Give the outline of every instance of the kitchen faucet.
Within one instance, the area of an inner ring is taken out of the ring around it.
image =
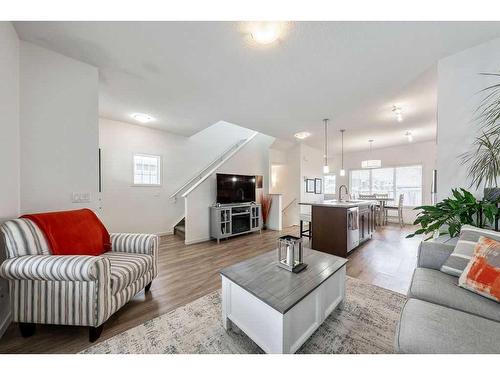
[[[341,185],[339,188],[338,195],[338,199],[341,203],[342,199],[342,194],[341,196],[342,187],[344,187],[346,195],[347,193],[348,195],[348,189],[346,185]]]

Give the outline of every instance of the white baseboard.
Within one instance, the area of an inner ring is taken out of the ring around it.
[[[172,228],[171,230],[169,230],[164,232],[160,232],[154,233],[158,236],[172,235],[174,232]]]
[[[266,230],[278,231],[282,231],[283,229],[283,227],[273,227],[268,225]]]
[[[10,310],[4,319],[0,324],[0,338],[1,338],[10,324],[12,319],[11,318],[11,313]]]
[[[183,242],[187,245],[189,245],[204,242],[208,241],[212,238],[208,237],[207,238],[203,238],[191,240],[186,240]]]

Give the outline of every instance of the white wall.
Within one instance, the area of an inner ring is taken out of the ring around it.
[[[271,206],[269,212],[269,216],[266,224],[268,229],[281,231],[283,228],[283,216],[282,212],[284,207],[283,206],[283,198],[281,194],[270,194],[271,200]]]
[[[20,161],[19,124],[19,40],[11,22],[0,22],[0,111],[1,115],[0,138],[0,168],[3,177],[0,186],[0,223],[8,219],[14,218],[19,215],[20,201],[20,179],[19,175]],[[6,280],[0,279],[0,338],[10,323],[10,312],[8,292],[8,284]],[[5,258],[5,252],[0,247],[0,264]]]
[[[300,188],[302,202],[315,202],[322,201],[324,197],[324,194],[306,193],[304,179],[313,179],[318,178],[322,179],[323,175],[323,166],[324,162],[323,155],[323,151],[318,149],[313,148],[302,143],[300,149],[301,154],[300,167],[300,180],[302,184]]]
[[[185,240],[186,244],[201,242],[210,239],[209,224],[209,206],[216,202],[216,176],[214,174],[204,182],[187,197],[185,201],[186,223],[186,236]],[[263,184],[264,188],[264,193],[267,193],[268,180],[269,176],[269,148],[274,141],[274,138],[263,134],[258,135],[216,171],[220,173],[251,175],[262,175],[264,179]]]
[[[300,198],[300,202],[309,202],[309,203],[322,201],[324,198],[324,194],[307,193],[305,187],[305,179],[313,179],[318,178],[323,179],[324,152],[321,150],[313,148],[304,144],[300,144],[300,176],[299,180]],[[299,206],[299,213],[311,214],[311,206]]]
[[[322,178],[323,160],[323,151],[313,148],[301,143],[298,143],[287,150],[272,150],[270,157],[271,168],[275,166],[274,170],[275,174],[275,185],[271,184],[272,192],[282,194],[283,198],[283,207],[286,209],[283,216],[283,226],[298,225],[300,213],[310,213],[310,206],[300,206],[298,202],[311,202],[323,200],[324,194],[305,193],[305,178]],[[295,203],[286,208],[292,201]]]
[[[281,194],[282,198],[282,205],[284,210],[281,224],[285,227],[296,224],[298,219],[298,202],[300,199],[300,191],[297,182],[300,178],[300,152],[298,146],[296,146],[286,151],[282,150],[270,149],[269,155],[270,161],[270,193]]]
[[[459,163],[459,155],[469,150],[474,137],[477,133],[478,129],[473,120],[475,111],[481,99],[486,94],[478,92],[491,84],[499,83],[497,79],[480,75],[480,73],[498,72],[500,68],[500,39],[496,39],[440,60],[438,64],[438,145],[437,158],[438,180],[438,199],[440,200],[450,195],[452,188],[463,187],[475,193],[478,197],[482,196],[482,187],[477,192],[474,187],[469,189],[470,182],[467,178],[467,168]]]
[[[369,150],[358,152],[344,154],[344,167],[346,170],[346,176],[342,177],[339,175],[340,167],[340,155],[336,155],[329,160],[331,172],[336,174],[336,190],[343,184],[349,187],[349,171],[355,169],[361,169],[361,161],[368,159],[380,159],[382,163],[382,167],[389,167],[405,165],[422,165],[423,181],[423,187],[422,198],[424,204],[430,204],[432,176],[432,171],[436,165],[436,154],[437,148],[435,142],[410,143],[405,145],[385,148],[373,149],[370,154]],[[411,209],[405,209],[405,222],[409,223],[414,220],[415,214]]]
[[[99,125],[103,183],[102,202],[102,219],[111,232],[125,232],[171,233],[174,225],[184,216],[184,199],[179,197],[177,201],[169,198],[176,190],[238,141],[246,138],[253,133],[251,130],[223,122],[217,123],[190,137],[185,137],[159,130],[100,118]],[[138,187],[132,185],[133,166],[132,161],[133,153],[140,153],[160,155],[162,159],[162,185],[158,187]],[[208,207],[211,203],[202,202]]]
[[[98,164],[98,73],[96,68],[26,42],[21,42],[20,55],[20,85],[21,187],[21,213],[90,207],[97,208]],[[72,192],[91,193],[90,203],[72,203]]]
[[[20,196],[20,179],[19,175],[20,163],[19,116],[19,41],[15,30],[10,22],[0,22],[0,111],[1,115],[0,150],[0,168],[3,177],[0,186],[0,222],[19,216]]]

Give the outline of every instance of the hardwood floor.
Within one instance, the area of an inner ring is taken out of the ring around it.
[[[140,293],[106,322],[99,342],[192,301],[221,287],[219,270],[225,267],[268,251],[274,248],[276,240],[282,234],[298,234],[298,227],[290,227],[281,232],[273,231],[265,231],[261,234],[251,234],[233,238],[218,245],[215,241],[186,246],[181,239],[173,235],[163,237],[160,245],[159,266],[159,276],[154,280],[149,294]],[[347,269],[348,275],[397,292],[406,293],[416,264],[416,256],[419,239],[407,239],[403,238],[414,228],[406,227],[403,231],[397,226],[390,225],[376,232],[373,239],[361,246],[350,254]],[[11,324],[4,336],[0,340],[0,353],[76,353],[91,345],[88,341],[88,329],[83,327],[51,326],[38,325],[35,336],[27,338],[21,338],[17,324]]]

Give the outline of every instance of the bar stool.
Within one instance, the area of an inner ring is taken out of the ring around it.
[[[313,238],[312,237],[311,225],[312,223],[312,216],[311,214],[307,214],[301,213],[300,216],[300,238],[305,237],[309,239]],[[304,222],[308,223],[307,229],[304,229]]]

